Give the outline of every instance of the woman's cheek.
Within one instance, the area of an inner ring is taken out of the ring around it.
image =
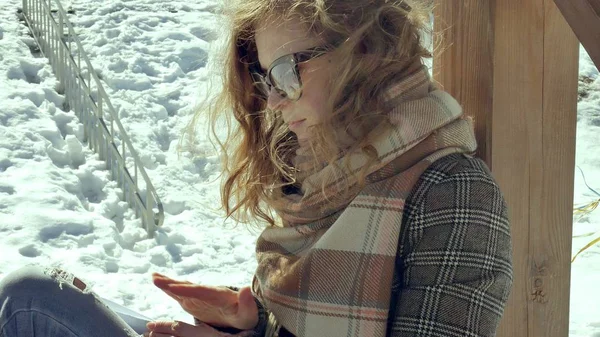
[[[307,66],[305,69],[301,68],[300,73],[303,78],[303,94],[301,98],[297,103],[302,104],[302,109],[306,113],[305,117],[309,121],[308,125],[313,125],[322,120],[325,114],[330,92],[330,82],[329,69],[325,67],[321,66],[311,69]]]

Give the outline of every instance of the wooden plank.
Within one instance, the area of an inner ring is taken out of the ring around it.
[[[531,220],[530,250],[532,268],[530,278],[530,284],[534,305],[530,307],[530,336],[569,336],[569,313],[572,231],[572,208],[573,202],[578,85],[579,55],[579,42],[558,8],[552,0],[545,0],[544,7],[545,11],[544,48],[543,111],[541,129],[541,134],[535,133],[542,138],[538,145],[539,151],[532,152],[532,175],[537,175],[536,184],[531,185],[531,200],[535,201],[530,204]]]
[[[433,73],[435,78],[442,87],[462,103],[465,113],[475,118],[476,134],[479,145],[477,155],[491,165],[491,156],[488,146],[491,142],[491,116],[488,112],[492,110],[492,91],[493,83],[492,50],[493,32],[491,28],[491,17],[492,1],[470,0],[463,0],[461,5],[454,1],[439,1],[434,8],[434,17],[435,45],[441,45],[434,52]],[[468,99],[471,97],[478,97],[478,99]]]
[[[494,105],[492,111],[492,170],[507,200],[511,219],[513,243],[514,281],[512,292],[498,335],[503,337],[524,336],[537,336],[531,334],[530,300],[529,278],[531,267],[530,235],[536,235],[531,231],[530,204],[532,196],[529,187],[536,184],[536,174],[532,174],[532,152],[539,151],[537,147],[542,137],[536,135],[536,128],[540,127],[542,122],[543,62],[543,37],[544,23],[543,0],[509,1],[495,1],[494,88]]]
[[[551,0],[480,0],[448,1],[438,0],[435,15],[435,31],[443,36],[445,49],[435,53],[434,76],[450,93],[457,97],[469,115],[475,116],[479,144],[486,149],[479,154],[489,165],[507,200],[512,224],[515,279],[510,299],[498,332],[499,337],[539,337],[568,336],[568,321],[572,213],[578,63],[578,42]]]
[[[579,39],[597,67],[600,69],[600,0],[554,0],[556,4]]]

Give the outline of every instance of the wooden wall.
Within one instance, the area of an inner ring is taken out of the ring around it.
[[[477,135],[480,146],[479,154],[490,166],[508,201],[512,228],[515,279],[510,299],[498,333],[500,337],[568,337],[570,284],[570,270],[578,72],[578,41],[552,0],[462,0],[458,1],[438,0],[435,12],[435,30],[442,38],[434,57],[434,77],[463,104],[466,113],[475,117]]]

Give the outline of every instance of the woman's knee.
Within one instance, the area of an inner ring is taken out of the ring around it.
[[[0,280],[0,303],[9,296],[16,297],[36,297],[42,295],[51,295],[51,292],[60,291],[61,287],[61,283],[69,283],[75,285],[74,279],[78,280],[69,274],[59,269],[51,268],[45,268],[37,266],[26,266],[7,275]],[[85,290],[85,285],[81,282],[84,286],[77,286],[81,290]]]

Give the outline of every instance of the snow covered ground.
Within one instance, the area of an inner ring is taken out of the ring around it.
[[[205,139],[199,139],[197,147],[207,155],[192,159],[184,154],[179,159],[176,151],[181,129],[186,125],[207,81],[206,64],[210,43],[218,37],[217,6],[207,2],[202,4],[179,1],[100,2],[94,1],[75,1],[72,5],[78,16],[72,18],[81,33],[81,39],[100,75],[106,82],[105,86],[165,206],[165,224],[156,239],[147,239],[140,222],[119,196],[121,192],[108,177],[105,164],[81,142],[83,132],[73,112],[63,111],[64,97],[56,92],[57,82],[46,59],[29,51],[34,42],[17,20],[16,12],[21,1],[3,0],[0,4],[0,248],[0,276],[28,263],[63,266],[93,284],[96,292],[153,318],[190,320],[188,316],[174,301],[152,286],[150,274],[155,271],[177,278],[217,285],[248,285],[255,268],[254,244],[257,234],[225,222],[218,210],[219,163],[212,147]]]
[[[194,157],[188,154],[177,155],[178,140],[196,105],[205,96],[208,81],[216,75],[207,70],[224,29],[219,19],[219,0],[186,1],[139,0],[127,1],[62,0],[65,6],[71,6],[76,14],[71,17],[90,56],[165,206],[165,222],[156,239],[148,239],[126,204],[120,201],[120,191],[109,178],[104,163],[82,143],[82,129],[73,112],[63,111],[64,97],[57,92],[57,82],[45,58],[30,50],[35,45],[15,16],[20,0],[3,0],[0,4],[0,276],[26,264],[60,265],[91,283],[97,293],[153,318],[191,320],[178,305],[151,285],[150,274],[155,271],[177,278],[213,285],[248,285],[255,269],[254,242],[258,233],[225,221],[218,211],[220,166],[216,154],[206,138],[197,139],[201,155]],[[600,75],[582,49],[580,72],[580,95],[576,160],[593,189],[600,190],[600,152],[597,145],[600,132]],[[572,268],[571,337],[600,336],[600,299],[594,289],[600,281],[600,245],[579,256]],[[574,238],[573,253],[600,234],[600,209],[574,225],[574,235],[597,233],[593,236]],[[584,184],[580,172],[575,170],[575,204],[586,203],[598,198]]]
[[[600,78],[598,70],[594,65],[584,49],[580,47],[580,75],[577,133],[576,160],[574,198],[574,202],[576,206],[589,203],[600,198],[586,186],[585,181],[591,188],[600,194]],[[570,331],[570,337],[600,337],[600,294],[596,290],[600,280],[600,242],[578,256],[572,265],[571,276]],[[589,215],[576,221],[573,227],[573,255],[591,241],[600,236],[600,207]],[[581,170],[585,176],[584,182]]]

